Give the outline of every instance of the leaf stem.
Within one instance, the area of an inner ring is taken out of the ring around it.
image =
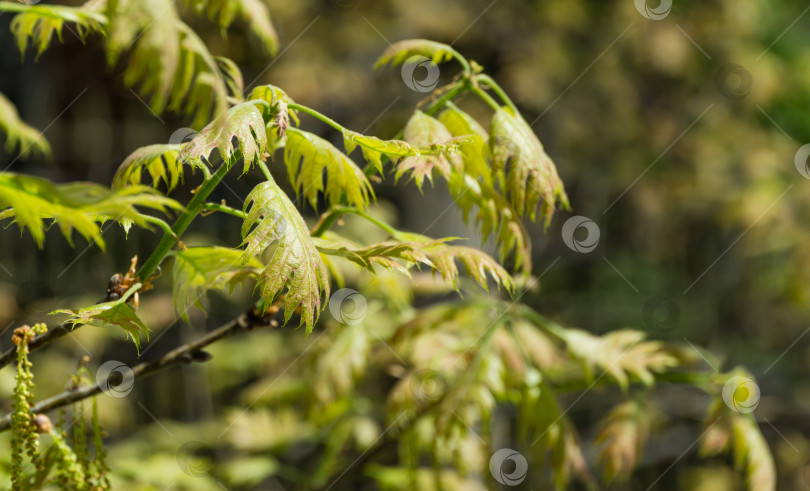
[[[398,231],[386,223],[361,211],[356,208],[345,206],[339,206],[329,210],[323,214],[318,222],[309,235],[316,237],[321,237],[343,214],[355,214],[367,220],[393,236],[397,235]]]
[[[497,111],[502,108],[493,98],[478,86],[475,84],[470,84],[469,90],[476,94],[494,110]]]
[[[484,84],[493,90],[498,96],[515,114],[520,114],[517,108],[511,99],[494,79],[488,75],[484,74],[480,74],[476,76],[476,80]]]
[[[202,210],[208,210],[217,211],[232,215],[241,219],[245,220],[247,216],[247,213],[237,209],[228,206],[223,204],[213,203],[208,202],[202,205]]]
[[[187,228],[200,212],[205,201],[210,194],[217,186],[230,169],[231,165],[227,162],[223,162],[214,174],[210,178],[205,180],[187,206],[183,213],[175,222],[170,229],[171,235],[167,233],[137,273],[137,277],[145,279],[149,277],[157,268],[175,244],[177,239]]]
[[[305,106],[299,104],[293,103],[288,103],[288,108],[300,111],[313,117],[321,121],[335,129],[341,132],[346,131],[346,128],[327,116],[315,110]]]

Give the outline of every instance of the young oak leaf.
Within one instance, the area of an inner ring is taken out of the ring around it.
[[[148,220],[135,208],[141,206],[163,212],[183,209],[182,205],[171,199],[160,195],[150,188],[138,185],[112,190],[95,183],[80,182],[56,184],[41,178],[7,172],[0,175],[0,210],[0,220],[12,217],[22,230],[27,228],[39,247],[43,246],[46,227],[44,220],[51,219],[56,223],[67,240],[72,245],[72,232],[74,228],[87,240],[96,242],[103,251],[105,245],[98,222],[114,219],[125,225],[136,225],[143,228],[149,228]]]
[[[173,285],[172,297],[176,314],[180,315],[189,323],[188,310],[193,304],[205,312],[201,301],[203,294],[209,290],[226,290],[232,291],[235,287],[250,278],[257,278],[264,266],[257,258],[250,258],[246,265],[242,266],[242,251],[223,247],[192,247],[185,250],[174,251],[170,253],[175,258],[172,269]]]
[[[437,169],[443,177],[449,178],[451,172],[461,170],[462,163],[460,155],[449,152],[440,152],[442,153],[408,156],[399,162],[396,175],[397,179],[406,172],[410,172],[420,190],[425,177],[432,182],[433,169]],[[434,144],[444,144],[451,140],[452,136],[440,121],[418,110],[416,110],[407,123],[404,132],[404,138],[409,144],[419,147],[428,147]]]
[[[429,243],[415,242],[386,241],[368,246],[359,245],[333,232],[327,232],[323,238],[313,238],[320,254],[343,257],[374,273],[374,265],[377,264],[391,271],[397,271],[409,277],[411,276],[409,268],[419,263],[434,267],[427,254],[426,249],[430,246],[439,244],[449,239],[440,239]]]
[[[139,353],[141,335],[145,335],[147,342],[150,331],[131,306],[126,303],[133,294],[142,287],[141,283],[136,283],[119,299],[83,308],[77,311],[66,309],[57,310],[49,314],[67,314],[71,316],[64,322],[74,325],[83,324],[99,327],[107,327],[111,326],[123,328],[128,336],[132,338]]]
[[[534,220],[538,203],[542,200],[541,209],[541,216],[545,217],[546,225],[550,222],[558,199],[564,207],[568,207],[568,199],[554,165],[529,125],[519,114],[513,114],[509,108],[500,107],[493,116],[490,132],[490,144],[492,155],[492,165],[498,173],[498,179],[506,192],[513,209],[522,217],[528,211],[530,219]]]
[[[746,487],[749,491],[774,491],[776,487],[776,471],[772,453],[755,420],[751,414],[740,413],[729,408],[721,397],[717,397],[710,406],[707,412],[704,424],[706,428],[703,433],[700,454],[704,456],[711,456],[730,451],[733,457],[735,467],[745,475]]]
[[[235,163],[236,149],[233,144],[234,137],[239,143],[239,154],[244,160],[243,174],[249,171],[251,166],[263,157],[267,143],[264,120],[260,111],[252,102],[246,102],[233,107],[225,114],[205,127],[194,139],[183,147],[176,159],[182,164],[201,165],[210,158],[210,154],[216,149],[229,166]]]
[[[484,142],[490,140],[487,132],[468,114],[451,103],[447,103],[444,110],[438,118],[455,138],[474,134],[477,138],[461,146],[460,152],[462,157],[463,171],[452,173],[448,180],[448,188],[456,203],[462,211],[464,218],[467,222],[474,213],[474,222],[481,230],[483,242],[493,235],[500,250],[501,259],[505,260],[510,253],[514,253],[514,268],[528,272],[531,268],[531,243],[525,227],[509,202],[496,187],[488,161],[489,150]]]
[[[278,36],[272,24],[268,7],[260,0],[186,0],[198,14],[203,15],[216,22],[223,31],[229,27],[237,17],[245,21],[250,30],[262,43],[263,48],[273,55],[277,54],[279,43]]]
[[[665,349],[662,343],[655,341],[644,341],[644,332],[627,329],[622,329],[600,336],[595,336],[589,332],[577,329],[564,329],[562,335],[568,350],[574,357],[582,362],[587,378],[592,378],[594,367],[598,367],[614,378],[623,389],[628,388],[629,376],[633,375],[646,385],[650,386],[655,382],[654,373],[661,373],[678,365],[679,361],[673,354]]]
[[[54,33],[61,42],[62,40],[62,29],[66,22],[74,24],[74,29],[68,29],[74,32],[83,40],[90,33],[103,33],[108,19],[91,7],[74,7],[55,5],[29,5],[25,11],[15,16],[11,23],[11,29],[23,57],[30,41],[37,50],[37,57],[43,53],[50,44]]]
[[[325,266],[314,244],[304,221],[295,206],[274,181],[270,180],[256,186],[246,198],[244,208],[248,214],[242,226],[243,242],[246,246],[242,256],[243,266],[267,249],[267,263],[259,276],[257,287],[262,287],[262,297],[270,301],[274,300],[286,286],[287,291],[284,303],[284,322],[288,321],[296,309],[300,307],[301,323],[306,326],[306,333],[310,332],[322,309],[321,295],[329,299],[329,282]]]
[[[454,289],[458,290],[458,283],[459,271],[456,261],[460,261],[464,266],[468,276],[472,278],[483,288],[488,291],[488,282],[487,275],[493,279],[498,287],[502,286],[509,292],[514,291],[514,280],[504,268],[490,256],[481,250],[464,246],[455,246],[442,244],[428,248],[428,256],[434,265],[436,271],[440,273],[444,279],[452,285]]]
[[[122,163],[113,178],[112,187],[116,189],[132,185],[140,184],[144,173],[148,173],[152,180],[151,185],[157,188],[162,181],[166,186],[168,192],[172,190],[182,181],[183,173],[183,165],[178,161],[177,157],[183,146],[182,144],[156,144],[139,148],[130,154]],[[193,169],[201,165],[196,162],[189,162]]]
[[[20,119],[16,107],[2,94],[0,94],[0,131],[6,135],[6,138],[4,147],[7,153],[11,153],[19,146],[21,157],[26,157],[33,152],[41,155],[50,158],[51,154],[51,149],[49,143],[38,130],[28,125]]]
[[[602,446],[599,455],[599,460],[604,468],[604,475],[606,482],[610,482],[617,478],[626,478],[637,466],[643,454],[644,446],[649,437],[652,425],[658,414],[657,409],[642,399],[635,399],[615,406],[601,422],[594,443]]]
[[[423,56],[430,59],[434,63],[440,63],[448,60],[453,57],[453,50],[450,46],[430,40],[422,39],[410,39],[397,42],[387,48],[375,63],[374,68],[378,68],[390,63],[395,66],[403,63],[413,56]]]
[[[284,159],[291,183],[298,194],[306,197],[312,206],[316,207],[319,192],[323,191],[330,204],[346,203],[362,210],[374,196],[370,183],[364,174],[351,159],[327,141],[311,133],[294,128],[288,128],[286,132],[287,138],[284,153]]]

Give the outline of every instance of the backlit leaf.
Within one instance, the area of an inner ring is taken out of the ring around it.
[[[33,152],[50,158],[51,154],[50,144],[38,130],[28,125],[20,119],[17,110],[14,106],[4,95],[0,94],[0,132],[4,133],[6,137],[4,148],[9,153],[13,152],[15,148],[19,148],[20,155],[25,158]]]
[[[113,190],[95,183],[77,182],[65,184],[56,184],[41,178],[6,172],[0,175],[0,207],[4,208],[0,213],[0,219],[13,218],[21,229],[27,228],[41,249],[46,228],[45,220],[52,219],[72,246],[71,234],[74,227],[87,241],[95,241],[103,250],[105,243],[101,235],[99,224],[109,219],[149,229],[149,224],[135,206],[140,206],[163,212],[182,209],[182,205],[171,199],[160,195],[150,188],[143,186],[134,186]]]
[[[284,319],[286,323],[296,310],[300,306],[301,324],[305,324],[307,333],[311,332],[313,325],[322,309],[321,295],[329,298],[329,282],[326,269],[314,244],[304,221],[295,206],[273,180],[258,184],[247,197],[244,205],[248,215],[242,226],[245,248],[242,258],[243,265],[267,250],[265,266],[259,277],[259,285],[262,289],[262,297],[271,302],[287,287],[284,303]]]
[[[206,290],[225,290],[232,291],[234,287],[252,277],[257,277],[263,268],[262,262],[255,258],[250,258],[246,266],[242,266],[242,251],[223,247],[194,247],[184,250],[174,251],[170,253],[174,258],[174,262],[172,270],[173,284],[173,300],[175,312],[189,322],[187,311],[193,304],[204,311],[201,300]]]
[[[397,42],[387,48],[375,63],[375,69],[387,64],[398,65],[403,63],[413,56],[423,56],[430,59],[435,63],[440,63],[448,60],[452,58],[452,48],[447,45],[433,41],[424,39],[410,39]]]
[[[178,162],[177,157],[183,145],[167,144],[156,144],[139,148],[129,155],[119,167],[113,179],[112,188],[118,188],[140,184],[144,174],[148,174],[151,178],[151,185],[156,188],[161,182],[166,185],[167,191],[171,191],[181,182],[183,175],[183,166]]]
[[[490,145],[492,153],[492,164],[513,208],[522,217],[527,211],[529,216],[534,221],[537,204],[542,200],[540,207],[541,215],[548,224],[554,212],[558,199],[563,206],[568,207],[568,199],[554,165],[531,128],[521,116],[513,114],[509,109],[502,107],[494,114],[491,125]]]
[[[271,54],[276,54],[279,43],[277,34],[272,24],[268,7],[260,0],[185,0],[199,13],[207,17],[218,24],[221,29],[226,30],[237,17],[246,22],[251,32],[261,41],[264,48]]]
[[[443,177],[448,178],[452,170],[461,170],[461,159],[459,155],[450,155],[449,157],[442,152],[437,154],[409,156],[400,161],[397,167],[396,177],[398,178],[406,172],[410,172],[418,187],[421,187],[425,177],[432,182],[433,169],[437,169]],[[404,132],[404,138],[409,144],[419,147],[428,147],[433,144],[445,144],[453,137],[440,121],[417,110],[407,122]]]
[[[369,201],[374,195],[369,181],[353,161],[327,141],[311,133],[288,127],[284,155],[284,159],[291,183],[298,194],[305,197],[313,207],[316,207],[319,192],[323,191],[327,201],[331,204],[347,203],[361,209],[368,205]]]
[[[15,37],[20,51],[23,57],[30,42],[36,48],[38,57],[50,44],[54,34],[62,42],[62,29],[67,22],[74,25],[73,30],[83,41],[89,33],[103,33],[108,19],[93,7],[95,2],[89,2],[83,7],[73,7],[57,5],[28,5],[26,11],[16,15],[11,22],[11,30]],[[0,13],[4,10],[0,5]]]
[[[182,164],[197,165],[205,165],[214,149],[219,150],[219,155],[230,165],[234,164],[234,156],[237,149],[233,144],[233,139],[237,139],[239,153],[244,160],[243,174],[247,172],[253,164],[262,159],[266,148],[267,140],[264,121],[261,113],[253,103],[247,102],[233,107],[225,114],[205,127],[196,137],[183,147],[176,159]]]
[[[52,312],[51,314],[57,314],[61,313],[71,315],[64,323],[70,323],[74,326],[78,324],[84,324],[99,327],[120,327],[131,337],[139,352],[140,346],[140,338],[142,334],[148,339],[150,331],[127,301],[143,285],[136,283],[128,289],[125,294],[116,300],[95,305],[75,311],[67,309],[63,309]]]

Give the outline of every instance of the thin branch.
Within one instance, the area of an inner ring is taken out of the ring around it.
[[[64,336],[73,330],[72,323],[64,323],[49,329],[46,333],[36,337],[29,343],[29,352],[33,352],[54,341]],[[3,353],[0,357],[0,369],[13,362],[16,360],[17,352],[16,346],[14,346]]]
[[[203,336],[189,343],[182,345],[156,360],[139,364],[132,369],[133,375],[135,380],[142,378],[164,369],[177,365],[191,363],[194,359],[194,355],[207,346],[217,341],[239,333],[249,331],[258,326],[272,325],[278,323],[272,318],[279,312],[284,296],[280,296],[263,316],[254,308],[242,314],[234,320],[217,328]],[[95,395],[102,391],[100,385],[90,385],[68,390],[62,393],[41,401],[31,408],[32,413],[36,414],[49,411]],[[11,413],[0,419],[0,432],[10,429]],[[53,330],[35,339],[28,346],[32,347],[37,340],[57,331]]]

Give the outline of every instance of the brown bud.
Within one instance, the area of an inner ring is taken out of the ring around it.
[[[34,418],[34,422],[35,428],[37,433],[50,433],[52,428],[52,424],[48,416],[44,414],[37,414]]]

